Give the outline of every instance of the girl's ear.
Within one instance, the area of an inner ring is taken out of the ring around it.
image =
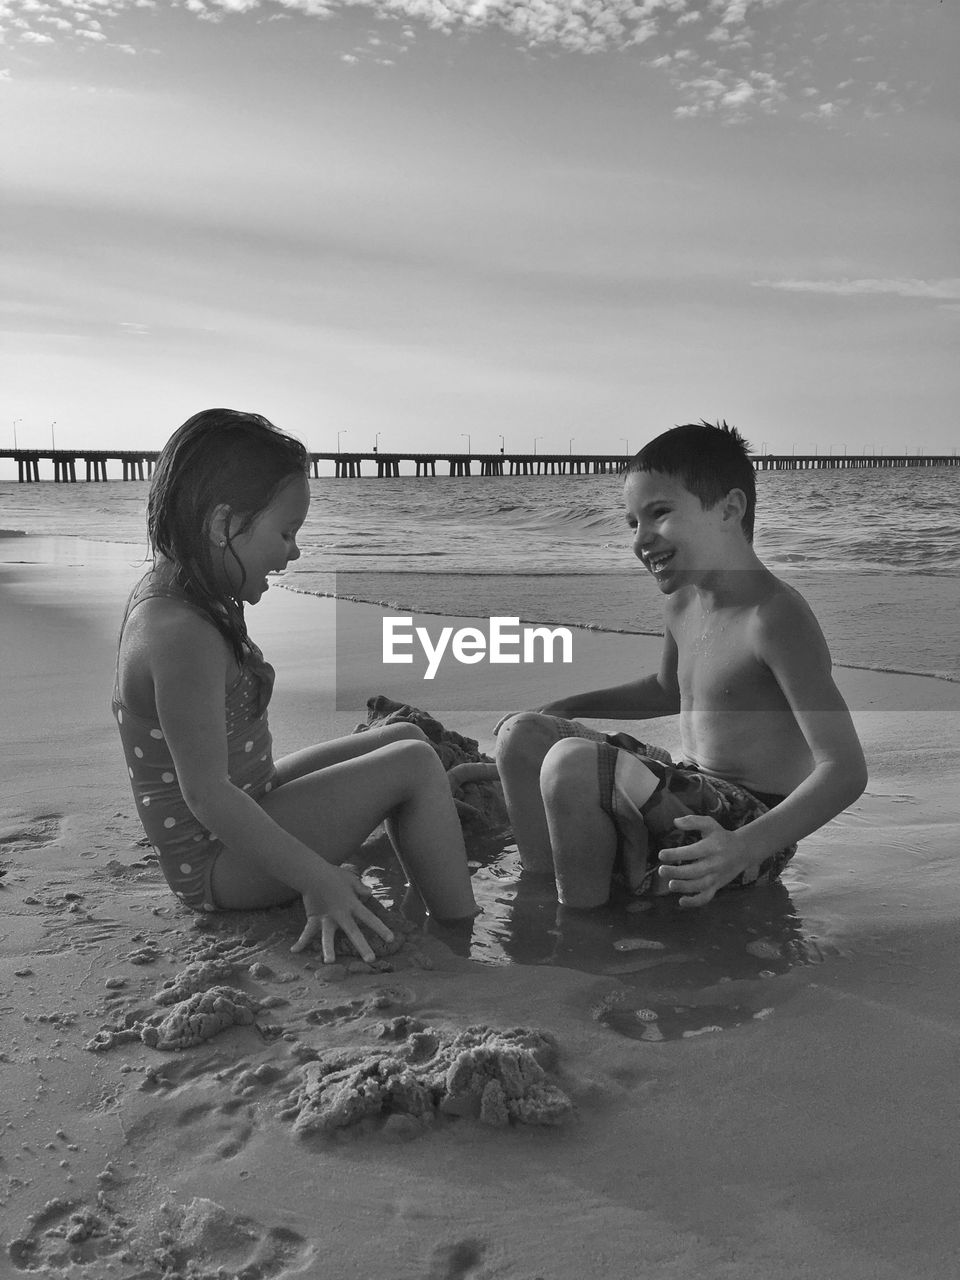
[[[230,529],[230,510],[227,504],[218,504],[213,510],[207,523],[207,535],[212,544],[217,547],[222,547],[226,545]]]

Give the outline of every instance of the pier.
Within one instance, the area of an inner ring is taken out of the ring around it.
[[[439,474],[454,477],[619,474],[634,455],[579,454],[449,453],[315,452],[309,451],[311,474],[320,479],[319,463],[332,463],[335,478],[400,477],[400,463],[411,464],[417,477],[435,477]],[[122,480],[142,480],[150,478],[160,452],[147,450],[29,449],[0,449],[0,458],[16,460],[19,483],[39,482],[41,462],[50,464],[54,482],[72,483],[78,480],[78,463],[83,463],[86,482],[104,482],[108,480],[107,462],[119,467]],[[862,454],[835,453],[792,454],[754,454],[750,457],[756,471],[833,470],[951,467],[960,466],[956,452],[949,454]]]
[[[51,463],[54,482],[77,482],[77,461],[85,463],[85,480],[89,482],[104,482],[108,480],[107,461],[121,464],[122,480],[146,479],[152,476],[154,465],[159,455],[157,451],[66,450],[62,449],[39,450],[17,449],[0,449],[0,458],[14,459],[17,465],[19,483],[39,482],[40,478],[40,460]]]

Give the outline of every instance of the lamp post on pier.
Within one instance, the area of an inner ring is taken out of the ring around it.
[[[535,457],[537,454],[537,443],[543,439],[541,435],[540,437],[534,437],[534,446],[533,451]]]
[[[500,453],[504,455],[505,449],[505,438],[503,434],[499,434],[500,446]]]
[[[56,425],[56,420],[52,421],[50,426],[51,436],[51,450],[55,452],[55,434],[54,429]]]
[[[13,419],[13,434],[14,450],[18,450],[17,431],[17,427],[18,423],[22,422],[22,417]]]
[[[460,437],[466,439],[467,443],[467,451],[468,455],[472,453],[471,442],[471,433],[460,432]]]
[[[572,445],[576,437],[571,437],[569,440],[568,450],[568,454],[572,456]]]
[[[343,434],[347,434],[349,429],[338,429],[337,432],[337,453],[339,454],[341,451],[340,439]]]
[[[620,439],[624,445],[625,454],[629,455],[630,451],[628,438],[621,437]]]
[[[381,432],[377,431],[375,434],[375,439],[373,448],[373,452],[376,453],[378,452],[378,444]]]

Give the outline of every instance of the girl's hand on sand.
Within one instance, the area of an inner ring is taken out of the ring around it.
[[[303,901],[307,916],[306,926],[291,948],[293,952],[301,951],[310,944],[319,932],[324,963],[332,963],[336,961],[335,944],[336,929],[342,929],[355,947],[361,959],[369,963],[376,957],[358,925],[362,923],[386,941],[393,941],[393,934],[389,928],[361,902],[358,890],[358,876],[354,867],[346,870],[328,865],[324,868],[323,885],[303,893]]]
[[[694,844],[662,851],[659,874],[669,890],[681,894],[679,906],[685,908],[702,906],[709,902],[720,888],[731,880],[745,868],[742,846],[738,842],[736,834],[725,829],[712,817],[690,814],[675,819],[674,824],[680,831],[700,831],[702,838]]]

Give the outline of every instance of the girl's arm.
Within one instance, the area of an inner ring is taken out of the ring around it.
[[[309,917],[328,916],[346,933],[364,959],[373,959],[372,951],[357,924],[361,921],[388,940],[392,936],[386,926],[363,905],[344,873],[280,826],[264,810],[258,802],[229,781],[224,701],[232,660],[224,640],[210,624],[178,603],[164,601],[161,607],[153,606],[147,655],[158,719],[172,756],[183,797],[196,818],[233,852],[302,895]]]

